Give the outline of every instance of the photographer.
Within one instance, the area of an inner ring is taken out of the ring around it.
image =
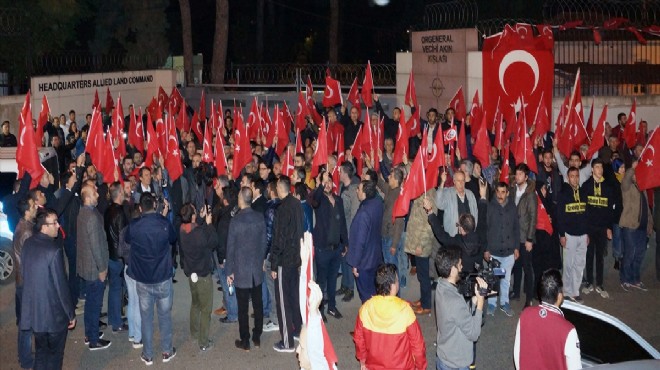
[[[439,250],[435,260],[435,264],[440,278],[436,287],[435,298],[436,302],[435,306],[437,321],[437,368],[442,370],[459,369],[467,369],[473,360],[474,344],[480,336],[482,320],[482,314],[485,297],[480,293],[487,288],[486,282],[477,276],[475,288],[475,295],[472,299],[472,306],[477,308],[473,312],[466,303],[463,296],[458,292],[457,284],[460,279],[459,274],[462,269],[461,248],[456,246],[445,246]]]

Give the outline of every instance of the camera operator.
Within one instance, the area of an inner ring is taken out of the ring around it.
[[[435,295],[435,306],[437,321],[437,369],[445,370],[462,369],[468,369],[473,360],[474,344],[480,336],[485,296],[480,294],[488,288],[485,281],[479,277],[476,278],[477,283],[474,288],[476,294],[472,299],[472,307],[477,308],[473,311],[468,307],[463,296],[458,292],[457,285],[460,279],[460,271],[462,270],[461,247],[449,245],[440,249],[434,261],[440,278],[437,285]]]

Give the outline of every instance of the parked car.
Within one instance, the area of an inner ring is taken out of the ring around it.
[[[615,370],[632,369],[660,369],[660,352],[656,349],[631,328],[615,317],[594,308],[565,300],[561,307],[565,317],[575,326],[580,342],[580,346],[583,368]]]

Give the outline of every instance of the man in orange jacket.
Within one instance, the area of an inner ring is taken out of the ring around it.
[[[354,331],[354,338],[356,349],[356,356],[361,365],[361,369],[427,369],[427,364],[425,344],[419,324],[411,307],[407,302],[396,296],[399,289],[399,281],[396,266],[392,264],[381,264],[376,271],[376,295],[365,302],[359,310]]]

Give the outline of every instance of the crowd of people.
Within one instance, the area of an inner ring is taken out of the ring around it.
[[[374,117],[364,124],[356,107],[324,110],[324,130],[308,116],[305,130],[297,135],[290,129],[290,143],[284,150],[294,157],[293,169],[275,149],[278,138],[268,147],[265,136],[256,135],[251,142],[252,160],[233,178],[233,110],[224,111],[223,124],[212,135],[221,135],[228,168],[222,176],[202,154],[203,143],[191,132],[177,131],[183,174],[172,182],[162,156],[146,167],[145,154],[129,144],[114,179],[103,179],[84,150],[92,116],[79,123],[75,112],[49,119],[45,127],[44,145],[54,147],[58,154],[59,184],[49,172],[31,190],[29,173],[16,181],[13,194],[3,199],[19,265],[16,283],[16,312],[19,325],[19,360],[24,369],[48,362],[62,365],[66,332],[76,325],[76,316],[84,318],[85,342],[92,351],[111,346],[101,329],[127,333],[135,348],[142,348],[141,359],[148,366],[154,362],[154,305],[158,316],[161,360],[168,363],[177,353],[172,344],[173,285],[176,269],[182,268],[191,288],[190,333],[202,352],[213,347],[208,331],[212,312],[224,323],[238,322],[239,334],[234,346],[244,351],[261,346],[262,332],[279,331],[280,339],[272,348],[279,352],[294,352],[302,326],[299,298],[300,241],[305,232],[312,232],[314,247],[314,278],[323,293],[320,310],[323,320],[343,318],[337,297],[348,303],[356,293],[363,304],[355,328],[356,357],[364,368],[426,368],[425,345],[415,315],[435,314],[437,325],[437,369],[464,368],[474,364],[475,348],[480,331],[482,314],[514,316],[510,301],[525,298],[525,308],[539,303],[543,309],[559,314],[562,298],[581,304],[583,295],[596,294],[611,300],[603,275],[606,252],[611,239],[613,263],[620,273],[620,289],[646,291],[640,272],[649,235],[660,222],[660,194],[638,190],[634,173],[644,142],[630,149],[620,139],[627,117],[619,115],[618,127],[606,126],[606,143],[592,158],[585,158],[586,149],[564,158],[550,132],[534,142],[538,173],[492,146],[489,163],[480,163],[473,155],[469,121],[457,128],[467,135],[468,153],[456,153],[439,172],[437,185],[412,201],[407,216],[392,216],[424,134],[428,144],[455,124],[451,107],[442,116],[435,108],[428,111],[420,134],[411,137],[402,163],[394,163],[400,108],[387,115],[375,95]],[[461,277],[474,271],[476,263],[497,260],[505,272],[494,294],[481,294],[484,282],[480,280],[472,298],[467,300],[454,289]],[[376,127],[382,118],[383,126],[375,152],[353,155],[352,147],[361,129],[370,123]],[[329,147],[326,165],[312,168],[319,133],[326,130],[333,146]],[[412,275],[419,281],[419,298],[409,303],[396,297]],[[531,351],[527,342],[517,343],[516,364],[540,366],[520,353]],[[16,146],[9,122],[3,122],[0,146]],[[213,310],[214,280],[222,291],[223,303]],[[249,301],[252,305],[255,326],[249,331]],[[107,324],[101,313],[107,286]],[[500,175],[511,162],[511,176],[500,181]],[[395,354],[384,358],[383,344]],[[385,322],[396,322],[395,329],[382,327]],[[32,355],[32,336],[37,346],[36,357]],[[523,317],[518,331],[527,333]],[[147,126],[146,116],[133,118]],[[302,142],[302,151],[296,151],[296,138]]]

